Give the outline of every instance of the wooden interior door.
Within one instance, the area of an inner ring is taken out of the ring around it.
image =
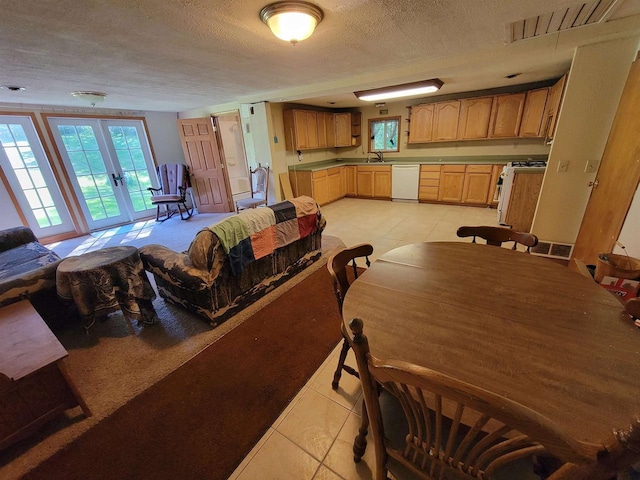
[[[224,164],[224,157],[219,136],[214,126],[214,120],[210,116],[205,118],[185,119],[178,120],[178,126],[185,159],[189,166],[191,175],[191,182],[196,198],[197,208],[200,213],[223,213],[232,211],[232,198]]]
[[[572,256],[586,264],[595,264],[599,253],[610,252],[618,238],[638,185],[640,177],[640,114],[640,55],[632,65],[617,111],[597,175],[596,182],[592,191],[578,235]],[[570,262],[571,267],[575,262]]]

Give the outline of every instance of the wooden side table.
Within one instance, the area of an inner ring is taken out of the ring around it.
[[[125,246],[105,248],[77,256],[67,258],[59,264],[56,276],[57,293],[61,298],[74,301],[82,318],[87,331],[94,324],[96,319],[118,310],[122,311],[128,323],[131,332],[135,333],[130,320],[134,319],[145,324],[154,324],[157,318],[152,302],[156,295],[148,279],[136,247]]]
[[[91,412],[69,375],[65,362],[68,354],[30,303],[26,300],[0,308],[0,449],[28,436],[48,421],[68,409],[79,405],[86,417],[91,416]]]

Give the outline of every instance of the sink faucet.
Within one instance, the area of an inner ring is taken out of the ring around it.
[[[375,152],[372,152],[376,155],[378,163],[379,162],[384,162],[383,155],[383,153],[379,151]]]

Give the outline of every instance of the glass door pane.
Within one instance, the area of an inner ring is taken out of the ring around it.
[[[52,118],[49,119],[55,139],[77,196],[90,229],[104,228],[129,221],[125,197],[117,179],[116,169],[109,155],[97,120],[89,119],[70,119]]]
[[[155,215],[156,207],[151,205],[149,187],[156,187],[158,183],[153,160],[142,121],[136,120],[81,119],[75,118],[49,118],[50,124],[73,185],[81,202],[86,219],[90,229],[103,228]]]
[[[12,191],[27,221],[29,226],[37,237],[43,237],[75,231],[74,226],[59,188],[30,117],[8,116],[1,115],[0,121],[0,165],[4,171]]]
[[[148,188],[157,186],[155,170],[144,130],[140,121],[114,120],[102,120],[105,135],[110,141],[110,147],[119,167],[119,173],[122,177],[127,190],[131,206],[131,215],[134,220],[155,214],[156,207],[151,204],[151,196]]]

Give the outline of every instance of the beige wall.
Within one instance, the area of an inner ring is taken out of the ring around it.
[[[584,173],[587,161],[600,162],[617,107],[631,64],[634,59],[638,44],[638,36],[579,47],[576,50],[567,83],[563,102],[533,225],[532,230],[541,240],[565,243],[575,243],[590,193],[588,182],[595,179],[595,173]],[[561,161],[568,162],[567,172],[558,173],[558,166]]]

